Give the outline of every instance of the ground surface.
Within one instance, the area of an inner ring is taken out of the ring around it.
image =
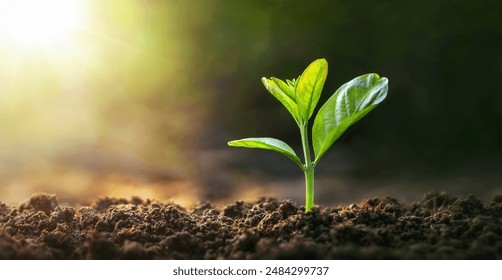
[[[287,200],[282,202],[271,199],[260,199],[252,203],[236,202],[219,210],[209,204],[202,204],[190,209],[184,209],[176,205],[134,198],[130,200],[105,198],[98,201],[91,206],[78,209],[59,205],[57,198],[53,195],[39,194],[32,196],[30,200],[17,208],[0,203],[0,258],[5,259],[248,259],[502,259],[502,196],[497,196],[490,202],[484,203],[472,196],[450,197],[443,193],[425,194],[423,200],[406,206],[391,198],[372,198],[347,207],[320,209],[304,214],[304,209]]]

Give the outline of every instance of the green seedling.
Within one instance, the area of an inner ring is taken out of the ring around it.
[[[297,79],[283,81],[273,77],[269,79],[262,78],[263,83],[268,91],[283,104],[292,116],[299,128],[301,137],[304,159],[303,163],[293,149],[283,141],[272,138],[247,138],[228,142],[228,146],[251,148],[259,148],[279,152],[293,161],[301,168],[305,175],[306,189],[306,200],[305,207],[307,213],[314,207],[314,171],[321,158],[337,139],[351,126],[367,114],[386,98],[388,87],[388,79],[375,74],[367,74],[357,77],[341,86],[327,101],[320,109],[315,118],[312,129],[312,141],[314,157],[311,156],[311,150],[308,133],[309,121],[319,100],[328,73],[328,62],[324,59],[319,59],[311,63]]]

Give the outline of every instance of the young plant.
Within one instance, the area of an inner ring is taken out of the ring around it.
[[[320,109],[316,115],[312,129],[312,141],[314,157],[311,156],[311,149],[309,143],[308,124],[320,97],[328,72],[328,62],[324,59],[317,59],[308,66],[298,79],[283,81],[273,77],[269,79],[262,78],[263,83],[268,91],[283,104],[293,117],[300,130],[304,159],[303,163],[290,146],[281,140],[270,138],[247,138],[228,142],[229,146],[272,150],[280,153],[291,159],[301,168],[305,175],[306,189],[306,199],[305,208],[308,213],[314,205],[314,171],[321,158],[331,146],[350,126],[358,121],[385,99],[388,89],[388,80],[384,77],[380,77],[376,74],[367,74],[357,77],[341,86],[327,101]]]

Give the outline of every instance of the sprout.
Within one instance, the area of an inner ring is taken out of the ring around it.
[[[312,130],[312,143],[314,154],[312,158],[309,141],[308,122],[312,115],[320,97],[328,73],[328,62],[324,59],[317,59],[308,66],[298,79],[283,81],[273,77],[269,79],[262,78],[263,83],[268,91],[283,104],[290,113],[299,127],[303,151],[304,161],[302,162],[293,149],[286,143],[277,139],[264,137],[258,138],[247,138],[228,142],[229,146],[272,150],[280,153],[291,159],[301,168],[305,175],[306,189],[306,202],[305,207],[307,213],[314,207],[314,170],[320,159],[337,139],[351,126],[377,106],[386,97],[388,89],[388,79],[375,74],[367,74],[357,77],[341,86],[327,101],[320,109],[315,118]]]

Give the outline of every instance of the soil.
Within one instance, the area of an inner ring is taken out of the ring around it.
[[[92,205],[76,209],[66,206],[60,206],[56,196],[47,194],[36,194],[18,208],[0,203],[0,259],[7,259],[502,259],[502,196],[495,197],[491,202],[483,203],[472,195],[451,197],[444,193],[427,193],[421,201],[406,205],[393,198],[373,198],[349,206],[323,209],[315,208],[309,213],[304,213],[304,209],[287,200],[282,202],[268,198],[262,198],[254,202],[238,201],[219,210],[207,202],[190,209],[185,209],[175,204],[133,198],[129,200],[109,198],[100,199]]]

